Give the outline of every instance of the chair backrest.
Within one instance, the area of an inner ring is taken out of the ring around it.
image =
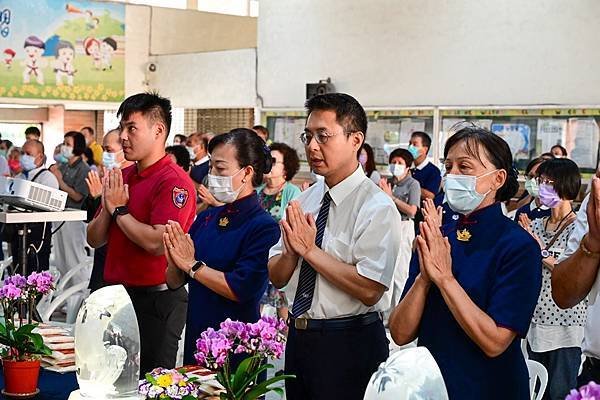
[[[84,291],[86,295],[87,293],[89,281],[83,281],[72,286],[58,294],[45,309],[41,310],[38,307],[38,312],[39,312],[43,322],[48,322],[50,318],[54,312],[58,307],[64,303],[72,296],[79,292]]]
[[[540,363],[533,360],[528,359],[526,361],[529,373],[530,393],[532,400],[541,400],[543,397],[547,386],[548,380],[548,374],[546,368]],[[535,392],[536,384],[539,379],[540,385],[538,393]]]
[[[60,278],[56,287],[56,291],[57,295],[63,292],[73,277],[78,274],[81,270],[86,269],[91,269],[93,265],[93,258],[87,258],[81,262],[77,265],[69,270],[66,274]]]

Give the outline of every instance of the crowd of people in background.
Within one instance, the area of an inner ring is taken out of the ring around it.
[[[194,364],[193,352],[199,333],[227,319],[255,322],[268,306],[290,324],[285,370],[297,377],[286,382],[287,398],[361,398],[371,374],[390,352],[413,342],[428,348],[440,367],[451,399],[476,398],[529,399],[529,386],[520,339],[528,357],[545,365],[549,375],[546,399],[562,399],[577,383],[583,353],[587,358],[583,373],[586,378],[600,379],[600,347],[593,307],[600,250],[600,222],[597,215],[600,199],[600,185],[595,178],[591,193],[578,210],[582,178],[578,167],[559,143],[529,163],[524,172],[524,190],[520,191],[510,149],[505,141],[484,128],[465,123],[454,128],[444,148],[442,165],[430,158],[432,139],[426,132],[413,132],[407,145],[387,153],[387,165],[378,167],[375,151],[367,142],[367,120],[363,108],[350,95],[324,94],[307,101],[308,119],[302,137],[312,178],[298,179],[301,163],[296,149],[274,140],[266,127],[238,128],[225,133],[196,132],[188,135],[176,134],[167,147],[171,114],[169,101],[151,93],[129,97],[120,107],[121,125],[100,137],[91,126],[64,133],[64,141],[54,149],[54,160],[48,164],[38,127],[27,128],[25,145],[18,149],[8,140],[0,140],[0,175],[31,180],[67,192],[67,208],[86,209],[88,220],[50,224],[32,224],[27,246],[29,270],[47,270],[51,262],[63,275],[93,254],[92,274],[72,281],[89,280],[92,292],[108,284],[124,284],[132,299],[140,323],[142,371],[175,366],[178,341],[185,325],[184,363]],[[15,255],[21,245],[15,230],[5,225],[3,235]],[[578,263],[590,263],[583,282],[566,269]]]

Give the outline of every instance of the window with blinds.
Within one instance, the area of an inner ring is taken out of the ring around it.
[[[192,111],[196,113],[196,126],[194,130],[200,132],[212,132],[217,134],[226,132],[232,129],[241,127],[250,128],[254,125],[254,110],[251,108],[245,109],[208,109],[186,110],[186,118],[189,114],[188,111]]]

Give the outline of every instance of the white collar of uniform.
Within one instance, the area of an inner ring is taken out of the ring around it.
[[[543,204],[538,207],[536,202],[535,199],[530,203],[530,210],[532,211],[537,209],[544,210],[548,210],[549,208]]]
[[[427,166],[430,162],[429,159],[426,158],[419,166],[415,165],[415,168],[419,170],[421,170]]]
[[[367,179],[365,174],[362,168],[359,164],[356,170],[349,176],[331,188],[327,187],[326,183],[323,184],[323,194],[328,191],[335,205],[338,206],[343,202],[345,198],[353,192],[355,188],[359,186],[363,181],[365,179]]]
[[[202,164],[210,160],[210,159],[209,155],[207,155],[202,158],[194,163],[195,166]]]
[[[40,171],[46,167],[43,165],[41,166],[36,168],[29,171],[28,174],[28,178],[29,180],[33,179],[34,176]],[[24,177],[24,175],[22,174],[19,175],[23,175],[23,179]]]

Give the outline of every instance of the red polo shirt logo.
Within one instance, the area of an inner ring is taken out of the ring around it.
[[[177,207],[181,209],[186,204],[188,197],[188,192],[185,188],[174,187],[172,192],[172,196],[173,204]]]

